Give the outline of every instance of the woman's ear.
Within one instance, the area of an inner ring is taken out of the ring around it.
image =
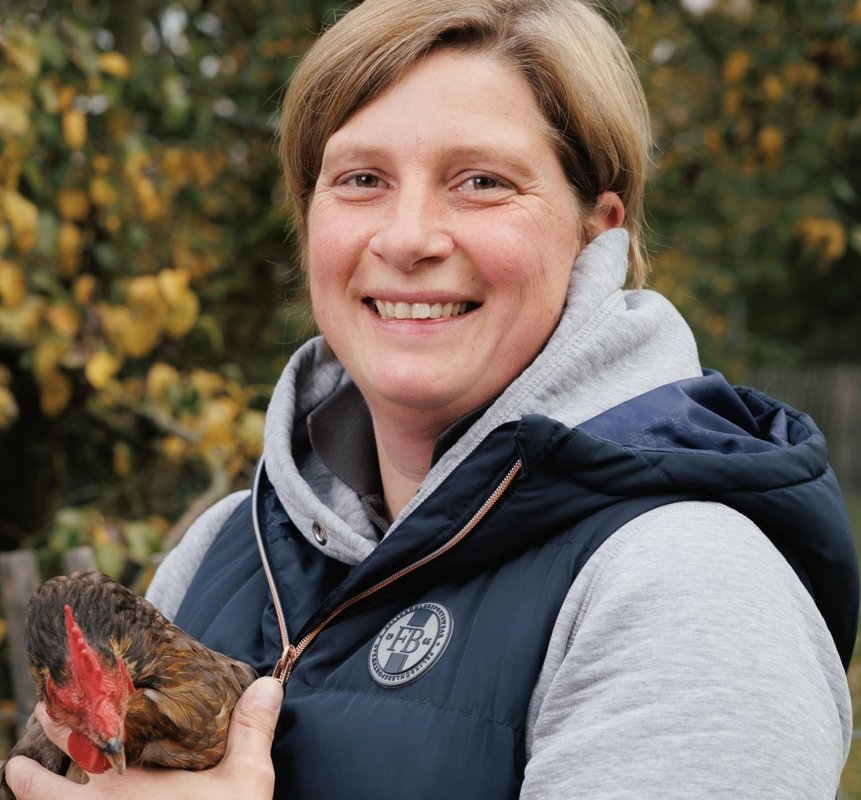
[[[615,192],[606,191],[599,195],[596,201],[594,209],[590,216],[588,226],[591,239],[608,229],[621,227],[625,217],[625,209],[621,199]]]

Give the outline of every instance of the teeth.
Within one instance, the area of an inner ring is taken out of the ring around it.
[[[467,310],[467,303],[463,302],[457,303],[413,303],[399,302],[395,303],[387,301],[374,300],[374,305],[381,318],[386,319],[435,319],[453,317],[461,315]]]

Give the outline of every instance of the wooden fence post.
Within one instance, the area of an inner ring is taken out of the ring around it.
[[[93,571],[97,570],[95,555],[93,548],[89,545],[82,545],[70,549],[64,552],[62,558],[63,568],[66,574],[78,571]]]
[[[0,553],[0,584],[7,623],[8,646],[13,694],[16,705],[16,728],[19,738],[23,733],[28,719],[35,705],[35,692],[25,654],[24,635],[24,615],[27,602],[40,584],[35,554],[33,550],[20,550]]]

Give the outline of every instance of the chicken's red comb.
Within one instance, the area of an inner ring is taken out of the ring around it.
[[[67,603],[64,607],[70,670],[77,678],[79,684],[85,687],[101,685],[103,670],[95,653],[85,639],[83,634],[75,620],[70,606]]]

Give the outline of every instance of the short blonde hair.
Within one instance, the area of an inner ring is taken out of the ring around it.
[[[601,192],[617,192],[626,209],[625,226],[630,236],[631,278],[641,286],[647,270],[642,240],[643,191],[651,144],[648,110],[642,88],[625,46],[611,26],[591,5],[580,0],[366,0],[321,35],[297,66],[284,100],[280,130],[280,151],[290,206],[303,254],[307,240],[307,215],[328,138],[355,113],[385,91],[428,53],[446,49],[488,54],[513,67],[528,81],[550,128],[560,161],[575,195],[588,210],[593,208]]]

